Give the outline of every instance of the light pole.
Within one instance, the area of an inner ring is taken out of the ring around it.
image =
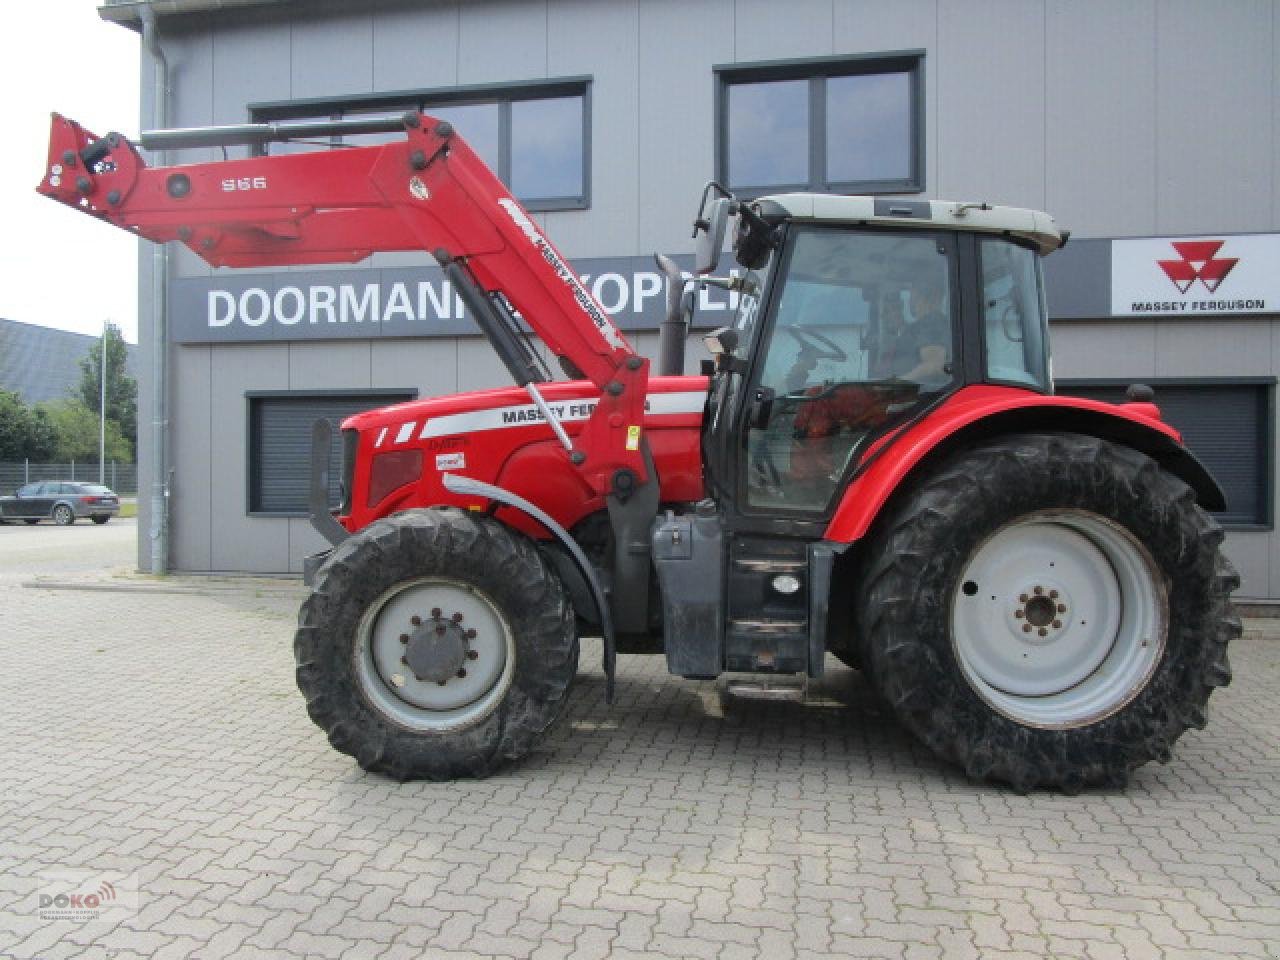
[[[99,481],[100,485],[105,485],[105,430],[106,412],[105,408],[106,396],[106,380],[107,328],[109,321],[104,320],[102,339],[100,347],[100,438]]]

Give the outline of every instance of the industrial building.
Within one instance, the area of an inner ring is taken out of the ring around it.
[[[744,195],[804,190],[993,202],[1046,210],[1073,231],[1070,244],[1045,262],[1059,390],[1116,398],[1131,381],[1144,382],[1229,494],[1227,551],[1244,576],[1240,598],[1280,599],[1280,539],[1275,535],[1275,377],[1280,359],[1280,61],[1274,0],[1128,0],[790,0],[436,0],[355,4],[300,0],[122,0],[101,6],[102,17],[142,35],[142,125],[173,127],[388,114],[415,108],[449,119],[512,187],[611,314],[652,355],[664,299],[652,253],[689,254],[689,226],[702,185],[714,177]],[[310,421],[403,399],[506,384],[509,378],[426,254],[382,254],[341,269],[215,270],[178,245],[140,253],[141,425],[152,423],[155,379],[163,376],[163,465],[168,507],[167,546],[140,535],[139,566],[187,571],[298,572],[304,556],[325,545],[306,520],[305,481]],[[727,314],[725,301],[706,296],[698,317],[704,326]],[[142,429],[142,471],[159,462],[155,435]],[[162,158],[169,163],[213,158],[213,150],[183,150]],[[154,498],[142,492],[140,531],[150,531]]]

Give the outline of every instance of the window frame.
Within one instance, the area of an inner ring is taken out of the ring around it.
[[[802,191],[864,195],[922,193],[925,189],[925,125],[924,121],[925,49],[914,49],[857,55],[726,64],[713,66],[715,89],[715,178],[745,200],[771,194]],[[908,74],[910,93],[909,172],[906,178],[889,180],[833,181],[826,178],[827,117],[826,104],[826,81],[831,78],[904,73]],[[729,182],[729,89],[736,84],[808,79],[808,182],[765,186],[739,185]]]
[[[1275,530],[1276,472],[1277,380],[1276,376],[1202,377],[1169,377],[1092,378],[1086,377],[1055,378],[1055,393],[1074,397],[1069,391],[1073,388],[1117,388],[1122,390],[1137,381],[1154,388],[1155,404],[1160,405],[1160,387],[1249,387],[1262,389],[1263,393],[1259,432],[1264,441],[1259,447],[1262,459],[1260,473],[1261,495],[1261,518],[1255,521],[1226,520],[1217,514],[1211,514],[1219,525],[1228,532],[1271,532]]]
[[[540,212],[589,209],[591,199],[592,75],[581,75],[544,80],[401,90],[367,94],[345,95],[252,103],[247,106],[250,123],[308,119],[338,119],[345,113],[385,110],[391,112],[415,109],[430,115],[432,106],[446,107],[496,105],[498,110],[499,161],[494,173],[506,184],[510,185],[512,168],[512,104],[523,101],[579,97],[582,104],[582,190],[581,195],[530,199],[517,198],[529,212]],[[259,147],[254,150],[259,154],[266,152]]]
[[[372,401],[369,410],[401,402],[412,402],[420,397],[419,389],[415,388],[344,388],[288,390],[245,390],[245,516],[255,518],[307,518],[310,510],[305,506],[300,511],[284,510],[263,510],[254,505],[261,500],[260,491],[262,472],[260,453],[261,439],[255,429],[255,411],[260,401],[297,399],[310,400],[353,398],[366,398]]]

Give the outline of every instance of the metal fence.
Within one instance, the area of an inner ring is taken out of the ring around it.
[[[0,462],[0,494],[8,494],[25,483],[45,481],[67,481],[98,482],[100,474],[97,462],[76,462],[57,464],[20,461],[16,462]],[[108,461],[103,472],[105,484],[118,494],[137,495],[137,464]]]

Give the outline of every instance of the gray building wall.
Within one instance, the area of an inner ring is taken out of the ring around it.
[[[592,76],[592,192],[590,209],[537,215],[568,258],[690,252],[688,226],[700,185],[713,174],[714,64],[924,49],[925,196],[984,200],[1047,209],[1082,238],[1280,230],[1280,59],[1277,55],[1277,4],[1269,0],[1204,3],[1197,0],[791,0],[473,0],[466,2],[335,4],[300,3],[160,19],[163,41],[172,69],[171,126],[242,122],[250,102],[581,75]],[[246,516],[246,390],[412,386],[423,395],[502,384],[506,376],[482,340],[461,339],[172,347],[173,567],[188,570],[298,571],[303,555],[322,546],[305,521]],[[1059,377],[1113,377],[1273,375],[1279,367],[1275,317],[1249,319],[1056,321],[1055,372]],[[1243,596],[1280,598],[1280,538],[1269,532],[1231,533],[1227,549],[1244,574]],[[141,253],[141,342],[151,346],[150,252]],[[206,276],[211,271],[183,249],[173,250],[173,276]],[[371,266],[427,264],[422,255],[375,256]],[[143,117],[152,116],[150,65],[143,62]],[[179,159],[209,159],[211,151],[187,151]],[[144,388],[142,424],[151,413]]]

